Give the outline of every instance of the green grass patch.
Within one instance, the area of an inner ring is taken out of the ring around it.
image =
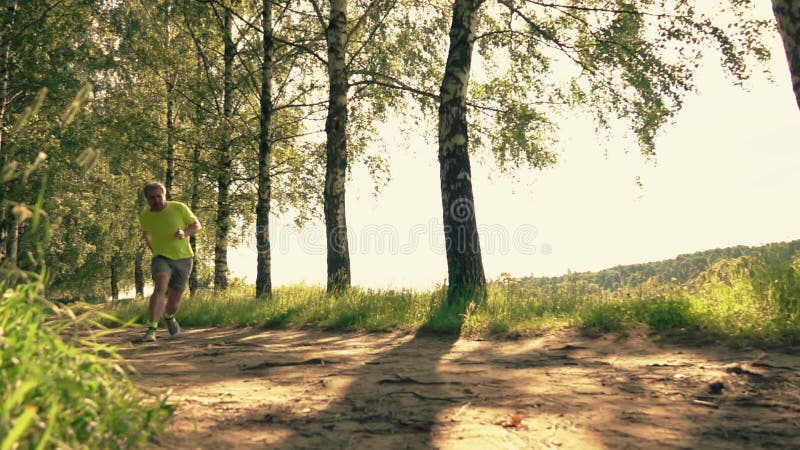
[[[642,329],[652,332],[659,333],[697,327],[699,322],[698,317],[693,313],[691,303],[687,298],[679,297],[668,298],[622,299],[601,303],[585,309],[578,315],[578,322],[582,327],[602,331],[624,331],[630,329]]]
[[[193,326],[260,326],[268,328],[286,328],[317,327],[325,329],[382,331],[396,329],[417,329],[429,319],[433,310],[443,302],[444,294],[439,291],[428,292],[406,291],[381,291],[353,288],[334,296],[327,296],[324,288],[318,286],[297,285],[275,289],[271,299],[258,299],[253,297],[253,290],[247,287],[229,290],[224,292],[205,291],[183,300],[179,316],[182,325]],[[148,308],[146,299],[112,302],[104,310],[124,322],[145,323]],[[112,327],[115,321],[105,319],[103,323]]]
[[[97,342],[100,331],[86,332],[90,328],[97,330],[97,325],[75,315],[71,310],[48,303],[40,295],[41,285],[35,282],[5,289],[0,307],[0,448],[138,448],[154,435],[160,433],[163,421],[172,414],[163,397],[144,395],[133,386],[122,367],[123,362],[113,347]]]
[[[511,336],[541,333],[560,328],[571,327],[593,332],[624,332],[634,330],[667,337],[681,336],[694,338],[702,342],[710,340],[753,345],[779,345],[800,343],[800,282],[798,258],[792,255],[768,251],[760,258],[751,256],[718,261],[689,283],[661,282],[656,276],[638,284],[606,289],[584,277],[567,276],[538,283],[508,277],[489,283],[486,298],[477,302],[449,305],[445,300],[447,290],[442,288],[429,291],[350,289],[332,296],[327,296],[323,287],[300,285],[278,288],[271,299],[254,299],[252,286],[240,285],[223,293],[206,291],[184,301],[179,315],[182,324],[190,326],[257,326],[269,328],[290,328],[311,327],[348,331],[420,330],[448,334]],[[110,303],[106,310],[124,322],[133,321],[144,324],[147,312],[146,300]]]

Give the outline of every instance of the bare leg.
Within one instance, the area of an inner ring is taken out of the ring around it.
[[[180,307],[182,297],[184,290],[177,291],[171,288],[168,288],[167,292],[166,315],[173,315],[177,313]]]
[[[163,313],[164,309],[170,276],[170,272],[160,272],[153,274],[154,290],[150,298],[149,307],[149,321],[150,323],[158,321]]]

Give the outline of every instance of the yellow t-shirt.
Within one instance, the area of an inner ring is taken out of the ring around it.
[[[173,201],[167,201],[164,209],[157,212],[151,211],[148,207],[138,215],[142,230],[150,233],[153,256],[163,256],[170,259],[180,259],[192,257],[194,254],[191,248],[189,239],[177,239],[174,235],[178,228],[184,229],[189,225],[198,221],[196,217],[184,203]]]

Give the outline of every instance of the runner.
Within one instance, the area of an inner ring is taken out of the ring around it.
[[[163,314],[171,337],[180,333],[180,326],[175,316],[179,309],[182,295],[185,290],[192,267],[194,254],[187,238],[199,232],[201,226],[197,218],[187,206],[180,202],[165,200],[166,189],[161,183],[151,182],[144,185],[143,192],[149,206],[140,213],[139,219],[145,240],[153,255],[151,266],[154,289],[149,302],[149,325],[144,337],[145,340],[156,341],[156,334],[159,320]]]

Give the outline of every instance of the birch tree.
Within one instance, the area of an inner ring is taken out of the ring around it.
[[[293,11],[300,17],[311,15],[311,19],[302,21],[315,31],[302,38],[287,43],[303,50],[324,68],[327,83],[325,121],[325,178],[323,190],[323,206],[326,230],[327,270],[327,291],[332,293],[346,289],[351,283],[350,255],[346,216],[346,181],[349,168],[354,159],[362,154],[368,142],[373,140],[372,133],[375,125],[384,118],[389,105],[395,105],[404,92],[414,92],[428,97],[435,96],[404,81],[399,72],[411,72],[416,68],[399,64],[415,45],[431,44],[431,51],[436,52],[435,41],[432,37],[425,37],[415,44],[398,24],[407,24],[418,19],[425,20],[424,16],[405,16],[398,8],[407,4],[396,0],[347,1],[343,0],[310,0],[311,12],[300,9]],[[373,159],[371,169],[382,168],[381,161]],[[324,48],[318,43],[322,40]]]
[[[256,210],[257,268],[256,287],[255,292],[257,297],[270,297],[272,293],[271,266],[271,249],[269,231],[269,220],[271,197],[271,181],[270,170],[272,166],[272,144],[270,135],[273,111],[272,94],[271,95],[274,57],[274,46],[272,22],[272,0],[263,0],[261,11],[262,41],[261,87],[259,99],[260,110],[259,121],[258,183],[258,190]]]
[[[784,46],[789,66],[792,84],[798,106],[800,108],[800,0],[772,0],[773,9]]]
[[[737,0],[722,2],[716,6],[686,0],[628,1],[599,0],[558,2],[527,0],[453,0],[449,50],[440,91],[439,124],[439,156],[445,240],[448,269],[448,300],[454,302],[485,299],[485,279],[477,230],[470,166],[470,141],[484,142],[491,148],[501,168],[526,163],[535,168],[556,163],[552,137],[558,124],[556,119],[565,109],[583,109],[593,114],[599,131],[614,132],[624,127],[632,130],[641,153],[653,157],[658,132],[682,106],[683,98],[693,87],[693,75],[708,53],[715,51],[728,74],[736,81],[747,79],[752,62],[761,63],[769,57],[761,38],[769,26],[767,21],[752,19],[752,2]],[[483,58],[483,77],[479,84],[470,85],[475,44]],[[480,116],[469,124],[467,112],[469,102],[480,106],[470,113]],[[504,58],[509,64],[491,64],[497,58]]]

